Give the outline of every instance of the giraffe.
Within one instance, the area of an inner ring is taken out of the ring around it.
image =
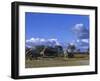
[[[40,56],[41,54],[44,58],[45,54],[44,53],[47,47],[45,46],[41,52],[40,50]]]
[[[29,58],[32,59],[32,54],[31,56],[30,50],[31,52],[33,48],[31,48],[27,51],[26,52],[26,58],[27,60]],[[27,55],[29,57],[27,58]]]
[[[25,53],[27,54],[34,48],[32,48]]]
[[[68,56],[67,49],[67,48],[62,51],[64,51],[63,56],[66,61],[67,54]]]

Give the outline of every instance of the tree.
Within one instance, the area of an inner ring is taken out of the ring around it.
[[[45,51],[45,55],[48,56],[55,56],[53,57],[57,56],[57,51],[54,47],[48,46],[46,50]]]
[[[55,48],[57,51],[57,55],[59,56],[63,55],[63,47],[59,45],[56,45]]]
[[[89,48],[87,48],[87,52],[89,55]]]
[[[68,56],[69,58],[73,58],[74,56],[74,52],[76,48],[75,44],[68,44],[67,50]]]
[[[43,50],[45,46],[43,45],[38,45],[37,47],[36,45],[36,50],[39,52]]]
[[[77,49],[77,53],[80,53],[80,49]]]

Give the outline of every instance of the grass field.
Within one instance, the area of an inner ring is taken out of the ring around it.
[[[87,54],[76,54],[74,58],[70,58],[66,57],[67,58],[62,57],[48,58],[40,58],[37,60],[33,60],[35,59],[31,60],[29,59],[25,60],[25,68],[30,68],[43,67],[54,67],[58,66],[56,67],[61,66],[76,66],[85,65],[89,65],[89,55]]]

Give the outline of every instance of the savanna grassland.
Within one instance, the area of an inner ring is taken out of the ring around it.
[[[42,67],[52,67],[65,66],[76,66],[89,65],[89,54],[74,54],[76,55],[72,58],[64,57],[53,57],[55,58],[45,57],[47,58],[40,57],[37,59],[26,59],[25,62],[25,67],[28,68],[34,68],[39,67],[37,68]]]

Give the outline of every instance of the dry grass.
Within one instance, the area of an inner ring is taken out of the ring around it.
[[[86,54],[81,55],[83,54],[77,54],[77,56],[76,54],[74,58],[66,58],[62,57],[50,58],[40,58],[37,60],[31,60],[29,59],[25,61],[25,67],[28,68],[42,67],[54,67],[58,66],[56,67],[61,66],[76,66],[85,65],[89,65],[89,56],[90,55]]]

